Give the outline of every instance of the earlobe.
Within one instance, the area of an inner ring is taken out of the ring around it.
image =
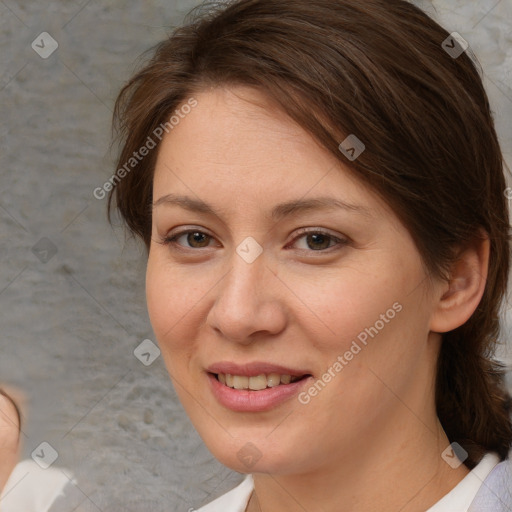
[[[482,233],[481,237],[475,238],[473,242],[462,251],[452,266],[449,281],[439,288],[438,298],[431,319],[430,331],[441,333],[450,331],[464,324],[471,316],[478,306],[483,295],[487,278],[490,247],[490,242],[486,233]]]

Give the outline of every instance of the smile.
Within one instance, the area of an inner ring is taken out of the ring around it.
[[[262,374],[255,376],[234,375],[228,374],[220,373],[215,376],[219,382],[230,388],[241,390],[247,390],[258,391],[292,383],[302,379],[306,376],[293,376],[286,374],[271,373],[267,375],[266,374]]]
[[[294,369],[270,363],[254,362],[243,364],[236,364],[232,362],[219,362],[206,369],[210,390],[219,404],[228,409],[238,412],[260,412],[269,411],[290,400],[301,392],[313,378],[309,370]]]

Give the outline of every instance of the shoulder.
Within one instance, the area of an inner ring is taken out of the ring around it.
[[[509,512],[512,508],[512,449],[507,458],[496,465],[485,479],[482,484],[476,496],[467,512]]]
[[[247,475],[243,481],[235,488],[208,504],[193,512],[244,512],[248,502],[251,493],[253,489],[253,480],[251,475]]]

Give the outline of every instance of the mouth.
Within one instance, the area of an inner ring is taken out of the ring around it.
[[[287,374],[271,373],[267,374],[263,373],[255,376],[235,375],[224,373],[211,373],[221,384],[232,389],[238,390],[261,391],[270,388],[274,388],[279,386],[291,384],[307,378],[311,376],[310,374],[305,374],[301,376]]]
[[[305,370],[297,370],[274,364],[259,362],[254,362],[240,365],[230,362],[220,362],[206,369],[211,391],[219,403],[226,408],[238,412],[260,412],[269,411],[287,402],[300,393],[303,388],[313,380],[313,374]]]

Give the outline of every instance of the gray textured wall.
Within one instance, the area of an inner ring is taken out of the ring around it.
[[[113,158],[109,154],[111,110],[117,91],[133,70],[138,55],[165,36],[170,25],[179,23],[186,11],[199,2],[185,1],[52,0],[47,2],[0,0],[0,348],[0,381],[21,390],[24,396],[23,456],[27,458],[42,441],[49,442],[60,454],[55,464],[73,471],[83,494],[78,510],[125,511],[185,511],[201,504],[234,485],[241,477],[220,466],[206,450],[180,407],[160,358],[146,368],[132,353],[145,338],[153,339],[144,304],[144,253],[139,245],[125,241],[123,231],[106,225],[104,200],[96,200],[91,193],[114,172]],[[464,36],[481,61],[508,165],[512,161],[512,5],[510,0],[468,1],[436,1],[437,17],[450,31],[456,30]],[[34,40],[43,54],[51,48],[49,38],[40,43],[44,30],[58,42],[58,50],[44,59],[30,46]],[[510,356],[504,349],[503,357],[510,362]]]

